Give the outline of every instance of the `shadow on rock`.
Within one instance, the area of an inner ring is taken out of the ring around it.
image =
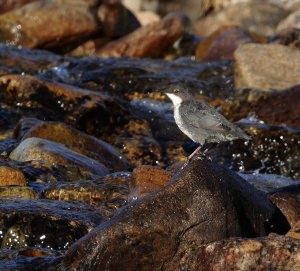
[[[289,225],[280,211],[269,201],[264,193],[257,190],[233,172],[213,164],[207,160],[194,159],[177,174],[164,189],[134,202],[122,210],[119,215],[97,227],[90,233],[75,243],[67,252],[62,269],[93,270],[176,270],[183,265],[188,266],[188,261],[201,245],[231,237],[238,236],[247,237],[264,236],[270,232],[285,233],[289,229]]]

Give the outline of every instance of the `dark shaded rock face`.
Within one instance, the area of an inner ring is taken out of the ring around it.
[[[230,237],[239,236],[249,237],[262,236],[271,231],[283,233],[289,229],[288,223],[279,211],[267,199],[265,195],[257,190],[233,173],[221,167],[217,167],[206,160],[193,160],[173,178],[172,182],[162,190],[132,203],[116,217],[100,226],[77,242],[68,250],[64,262],[65,269],[94,270],[142,270],[177,270],[186,260],[186,255],[191,255],[196,248],[200,245]]]
[[[20,248],[28,246],[50,248],[57,250],[61,250],[66,248],[72,243],[86,234],[97,225],[105,220],[104,218],[94,212],[94,208],[86,204],[81,203],[80,205],[70,202],[69,203],[56,201],[44,200],[4,199],[0,200],[1,235],[0,238],[1,247],[12,248]]]

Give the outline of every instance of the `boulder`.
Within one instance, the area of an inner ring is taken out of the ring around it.
[[[244,44],[237,49],[234,54],[234,79],[235,87],[240,89],[247,88],[262,90],[284,89],[300,83],[300,55],[300,51],[289,47],[277,44]]]
[[[181,171],[176,175],[167,186],[158,192],[135,201],[125,208],[121,209],[118,215],[106,222],[78,241],[67,251],[64,261],[64,268],[83,270],[138,270],[177,270],[189,255],[195,252],[199,246],[215,241],[236,236],[252,237],[265,235],[271,231],[285,233],[290,228],[279,210],[267,199],[265,194],[257,190],[237,175],[227,169],[214,165],[208,160],[194,159]]]

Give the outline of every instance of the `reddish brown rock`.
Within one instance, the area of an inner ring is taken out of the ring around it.
[[[290,127],[294,127],[300,129],[300,86],[296,86],[289,89],[278,91],[271,93],[266,96],[262,97],[256,101],[251,102],[253,103],[248,107],[248,112],[255,112],[258,118],[269,124],[279,125],[284,124]]]
[[[228,60],[233,58],[233,52],[237,49],[239,45],[246,43],[255,42],[264,42],[267,40],[262,36],[260,36],[238,27],[223,27],[212,34],[205,39],[197,46],[196,51],[196,59],[205,61],[224,60]]]
[[[104,35],[110,38],[118,38],[123,36],[135,30],[141,26],[139,22],[132,12],[127,9],[119,2],[113,3],[104,3],[100,5],[97,15],[103,27]]]
[[[300,185],[293,185],[285,187],[276,190],[270,193],[269,197],[272,202],[278,207],[285,216],[287,219],[290,225],[295,228],[300,219],[300,201],[299,197],[300,193]]]
[[[115,41],[109,43],[105,46],[97,51],[97,55],[104,57],[118,57],[122,56],[141,57],[156,57],[161,56],[166,49],[172,46],[173,43],[182,36],[184,29],[184,23],[182,18],[183,17],[175,14],[171,14],[166,16],[162,21],[141,27],[135,31],[128,35],[122,38]]]
[[[199,246],[215,241],[236,236],[245,236],[249,237],[264,235],[270,231],[285,233],[288,229],[284,223],[284,217],[267,199],[264,193],[258,191],[245,181],[233,173],[206,160],[194,159],[187,166],[171,180],[169,184],[158,192],[134,201],[126,208],[121,209],[119,214],[78,241],[67,251],[63,267],[70,269],[85,270],[142,270],[177,270],[189,264],[186,260],[190,255],[192,260]]]
[[[150,166],[140,166],[133,171],[129,185],[129,193],[128,197],[129,201],[136,199],[159,190],[167,184],[171,178],[172,178],[173,174],[169,172],[158,167]]]
[[[79,0],[74,1],[48,0],[41,1],[37,1],[26,5],[20,8],[6,13],[0,16],[0,25],[1,41],[8,44],[19,45],[30,48],[60,48],[64,45],[75,42],[76,43],[79,39],[86,38],[93,34],[97,33],[100,29],[99,23],[93,14],[90,9],[90,5],[88,2]]]
[[[86,134],[70,126],[60,122],[45,122],[34,119],[27,118],[21,120],[15,129],[14,136],[19,139],[25,140],[26,138],[37,137],[61,143],[66,145],[74,151],[94,159],[104,164],[112,171],[123,171],[128,169],[129,165],[125,158],[110,145],[102,140]]]
[[[27,182],[24,175],[22,171],[6,166],[0,166],[0,186],[8,186],[13,185],[22,186],[26,186],[27,184]]]
[[[0,14],[7,12],[14,9],[18,8],[27,4],[31,2],[37,1],[39,0],[5,0],[0,2]]]
[[[300,269],[300,240],[283,236],[272,235],[268,237],[252,239],[231,239],[217,242],[202,246],[196,249],[196,252],[192,256],[187,258],[185,263],[183,263],[184,267],[188,270],[206,271],[209,270],[233,270],[246,271],[253,270],[276,271],[280,271],[284,270],[288,271],[296,271]],[[171,268],[165,270],[175,270]]]

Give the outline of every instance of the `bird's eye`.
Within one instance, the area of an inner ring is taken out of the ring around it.
[[[173,93],[174,92],[175,93],[179,93],[180,92],[179,89],[174,89]]]

